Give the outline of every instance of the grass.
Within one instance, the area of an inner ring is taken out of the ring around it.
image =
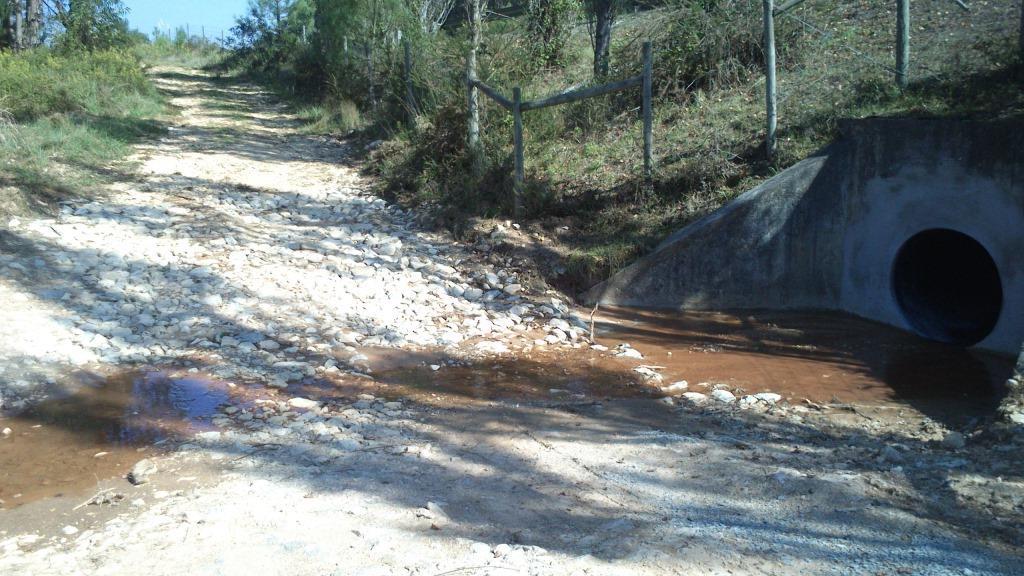
[[[62,201],[97,194],[103,183],[120,176],[113,165],[130,153],[132,144],[164,132],[160,119],[167,111],[164,100],[145,76],[135,55],[120,51],[67,54],[56,54],[44,48],[28,52],[0,54],[0,92],[5,95],[0,107],[8,111],[8,119],[0,140],[0,216],[52,213]]]
[[[524,130],[527,182],[523,227],[549,240],[545,249],[560,254],[559,275],[548,278],[569,291],[583,290],[654,247],[668,232],[704,215],[837,138],[839,119],[890,116],[1009,118],[1024,116],[1024,72],[1015,48],[1019,8],[1012,3],[976,2],[967,16],[950,3],[914,3],[911,87],[902,92],[895,87],[891,70],[893,7],[866,0],[809,2],[778,22],[780,96],[778,153],[770,163],[763,153],[764,88],[759,44],[760,3],[723,0],[721,11],[710,15],[684,0],[676,6],[624,18],[614,30],[613,78],[639,73],[641,40],[652,39],[655,46],[655,150],[657,170],[653,194],[641,194],[641,131],[638,94],[627,92],[603,99],[526,113]],[[456,89],[413,129],[398,129],[373,157],[372,169],[381,176],[380,192],[407,205],[438,209],[447,225],[459,232],[470,217],[508,217],[510,206],[511,117],[495,105],[485,101],[483,137],[490,168],[481,179],[469,177],[463,156],[465,95]],[[523,64],[527,49],[517,28],[505,20],[484,34],[488,43],[482,79],[506,93],[519,84],[526,100],[589,80],[589,39],[580,27],[569,46],[567,66],[556,70],[538,70]],[[422,70],[437,63],[416,63]]]

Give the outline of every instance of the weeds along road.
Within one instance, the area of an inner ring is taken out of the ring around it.
[[[181,110],[177,123],[162,140],[138,148],[137,163],[102,200],[68,205],[57,218],[12,223],[4,239],[0,281],[2,299],[0,345],[4,406],[25,411],[0,421],[1,480],[11,484],[32,454],[31,435],[71,420],[34,420],[32,407],[77,390],[69,373],[168,369],[171,390],[156,398],[193,416],[195,427],[168,432],[158,446],[133,446],[131,479],[97,477],[69,492],[24,503],[5,490],[0,518],[0,573],[7,574],[525,574],[1015,574],[1024,563],[1021,553],[1022,460],[1012,447],[959,440],[939,422],[889,406],[844,412],[764,400],[734,402],[724,395],[655,400],[640,383],[627,395],[595,390],[593,382],[620,382],[634,371],[579,359],[609,350],[587,344],[588,319],[555,297],[533,293],[516,271],[495,267],[448,237],[417,229],[414,217],[373,197],[350,164],[345,143],[304,135],[282,106],[256,88],[181,69],[161,69],[154,77]],[[437,377],[469,371],[468,385],[438,390],[386,375],[412,366]],[[523,370],[521,397],[503,401],[481,392],[505,370]],[[229,383],[213,403],[204,383]],[[111,409],[95,401],[69,406],[72,411]],[[83,447],[67,458],[105,458]],[[31,449],[11,459],[15,439]],[[146,388],[144,377],[129,386],[130,396]],[[70,428],[65,437],[71,444],[85,432]],[[99,426],[119,426],[117,411]]]

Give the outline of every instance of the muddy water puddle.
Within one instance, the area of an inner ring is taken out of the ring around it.
[[[793,401],[809,400],[818,403],[866,403],[905,402],[916,407],[963,409],[983,413],[994,407],[1013,368],[1013,358],[932,342],[901,330],[840,313],[750,312],[669,312],[628,309],[602,310],[597,323],[597,337],[606,346],[626,341],[645,354],[644,364],[660,366],[666,382],[686,380],[693,391],[705,391],[718,384],[748,393],[773,391]]]
[[[161,372],[144,373],[131,372],[109,377],[91,374],[76,374],[68,384],[77,390],[73,394],[44,402],[17,417],[0,420],[0,428],[9,428],[11,432],[0,439],[0,509],[14,507],[40,498],[73,494],[87,491],[101,480],[124,474],[139,460],[156,451],[167,441],[210,428],[209,417],[230,398],[227,384],[196,377],[173,377]]]
[[[468,360],[450,357],[440,351],[416,353],[392,350],[366,350],[370,378],[354,380],[347,378],[339,382],[318,382],[296,390],[316,396],[350,397],[365,392],[389,399],[410,399],[421,403],[452,406],[487,400],[533,401],[540,400],[596,400],[616,398],[659,397],[660,388],[640,383],[633,372],[622,364],[585,349],[569,351],[534,349],[507,356]]]
[[[660,388],[632,371],[638,365],[654,366],[663,376],[663,385],[686,379],[691,391],[707,392],[718,385],[739,393],[776,392],[793,402],[876,404],[911,408],[947,423],[990,414],[1012,369],[1013,359],[932,343],[896,329],[841,314],[803,314],[768,312],[678,313],[615,309],[600,312],[596,326],[598,342],[611,349],[624,341],[644,354],[643,360],[615,358],[611,350],[534,348],[513,356],[467,360],[436,351],[366,350],[366,377],[348,374],[329,380],[305,381],[280,392],[256,385],[234,385],[186,374],[130,372],[112,377],[80,375],[76,394],[43,403],[24,415],[0,421],[11,433],[0,438],[0,510],[42,498],[90,492],[99,481],[122,475],[139,459],[160,451],[165,442],[211,428],[210,419],[223,404],[270,396],[280,400],[295,396],[350,399],[362,393],[438,406],[464,405],[485,400],[586,402],[617,398],[661,396]]]

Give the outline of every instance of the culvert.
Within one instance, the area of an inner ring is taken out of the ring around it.
[[[916,234],[906,241],[900,249],[893,263],[892,288],[899,307],[909,325],[922,335],[928,338],[953,344],[969,346],[984,340],[997,325],[1003,304],[1003,292],[999,270],[989,252],[976,240],[967,234],[949,229],[931,229]]]
[[[876,118],[843,123],[838,141],[739,196],[722,208],[672,233],[654,252],[628,266],[584,295],[587,302],[606,305],[685,310],[837,310],[904,329],[934,339],[1016,356],[1024,339],[1024,178],[1024,121],[988,122]]]

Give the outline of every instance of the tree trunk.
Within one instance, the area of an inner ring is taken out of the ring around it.
[[[468,91],[467,144],[473,172],[478,176],[483,173],[483,156],[480,141],[479,108],[479,91],[473,83],[477,79],[477,59],[481,36],[482,18],[481,16],[484,0],[467,0],[466,5],[471,34],[471,41],[469,53],[467,57],[467,87]]]
[[[17,4],[16,0],[6,0],[7,7],[2,19],[2,31],[0,31],[0,49],[12,47],[14,38],[14,21],[15,7]]]
[[[41,0],[27,0],[26,14],[27,16],[26,39],[26,46],[32,48],[39,46],[41,43],[42,21],[42,7]]]
[[[594,40],[594,79],[604,80],[609,72],[610,50],[612,26],[615,16],[615,0],[592,0],[591,4],[595,17]]]
[[[13,8],[14,10],[14,37],[13,46],[15,50],[21,50],[24,46],[24,17],[23,2],[20,0],[15,0]]]

